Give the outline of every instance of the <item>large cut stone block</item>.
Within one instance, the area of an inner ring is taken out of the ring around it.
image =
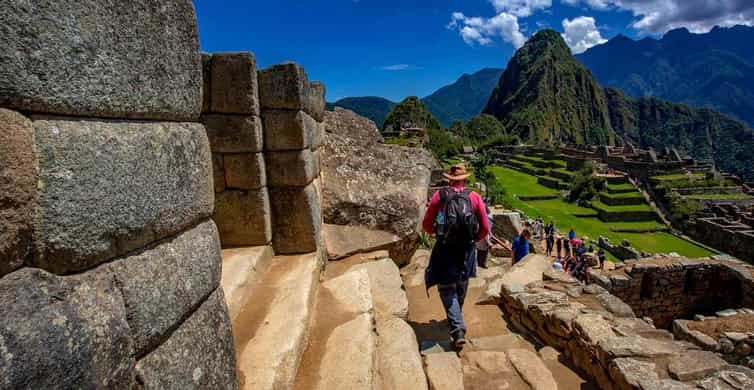
[[[315,133],[319,131],[319,123],[312,117],[301,110],[294,111],[288,110],[265,110],[263,117],[264,125],[265,149],[269,151],[277,151],[300,150],[308,148],[312,145]]]
[[[221,276],[221,253],[217,230],[213,221],[209,220],[169,240],[161,243],[138,254],[126,257],[109,264],[97,271],[114,274],[129,313],[128,320],[137,356],[142,355],[155,348],[167,334],[202,302],[219,284]]]
[[[394,316],[406,319],[408,314],[408,301],[403,286],[403,282],[398,268],[393,260],[386,258],[381,260],[360,264],[353,266],[350,270],[366,270],[369,278],[371,289],[371,293],[375,303],[376,313],[387,316]]]
[[[289,254],[313,252],[317,249],[321,234],[321,205],[319,193],[314,183],[302,188],[292,187],[270,188],[270,196],[274,219],[273,238],[273,246],[277,254]]]
[[[274,152],[266,152],[267,174],[269,185],[275,187],[304,186],[312,182],[315,178],[319,176],[319,162],[316,153],[312,153],[308,148],[300,151]]]
[[[0,277],[5,274],[21,267],[30,251],[32,237],[34,213],[37,200],[37,162],[34,150],[32,122],[21,114],[10,110],[0,109]]]
[[[259,103],[257,81],[257,70],[254,56],[246,51],[238,53],[217,53],[212,55],[210,83],[211,93],[211,111],[218,113],[259,115],[260,110]]]
[[[214,189],[217,194],[224,191],[226,187],[223,155],[218,153],[212,153],[212,159],[213,179]]]
[[[171,236],[211,215],[214,203],[210,151],[202,124],[171,122],[137,122],[60,119],[34,116],[35,143],[39,164],[39,209],[35,221],[34,246],[34,264],[55,273],[64,273],[82,270],[160,239]]]
[[[401,319],[393,317],[384,318],[378,317],[376,323],[378,338],[377,346],[378,382],[378,389],[404,389],[427,390],[427,379],[424,372],[415,333],[409,324]]]
[[[127,315],[125,305],[112,277],[98,278],[91,275],[84,277],[59,277],[39,269],[25,268],[9,274],[0,279],[0,305],[2,312],[0,321],[0,389],[93,389],[97,388],[130,389],[134,384],[134,353],[126,319]]]
[[[324,121],[324,114],[326,106],[326,90],[325,86],[322,82],[316,81],[311,83],[309,87],[310,91],[308,102],[306,109],[307,112],[319,122]]]
[[[256,190],[240,191],[226,191],[216,195],[215,213],[213,217],[218,227],[221,243],[225,246],[233,245],[246,246],[267,245],[272,239],[270,201],[267,188],[261,188]]]
[[[375,340],[373,318],[370,313],[365,313],[335,328],[329,336],[326,343],[325,352],[322,357],[320,372],[320,379],[317,388],[322,390],[335,389],[373,389],[375,362]]]
[[[259,73],[259,89],[260,101],[262,109],[282,109],[295,110],[308,109],[310,106],[310,100],[311,90],[307,75],[304,69],[295,63],[289,62],[278,64],[262,70]]]
[[[222,289],[218,287],[192,315],[173,332],[167,340],[156,349],[137,362],[136,369],[138,377],[145,389],[238,389],[235,352],[231,325]]]
[[[202,86],[202,113],[206,113],[210,112],[211,108],[211,65],[212,55],[207,53],[201,53],[202,67],[202,77],[203,81]]]
[[[212,152],[219,153],[250,153],[261,152],[263,149],[263,140],[262,123],[260,118],[256,116],[238,115],[229,115],[211,114],[202,116],[202,120],[205,125],[210,145]]]
[[[224,167],[226,186],[230,188],[248,190],[261,188],[267,185],[264,157],[263,153],[247,153],[245,154],[228,154],[224,155]]]
[[[115,0],[63,0],[59,1],[6,1],[0,9],[0,36],[0,105],[26,111],[82,116],[176,120],[193,120],[199,117],[201,107],[202,74],[196,18],[192,2],[185,0],[158,3],[153,0],[134,0],[126,6]]]

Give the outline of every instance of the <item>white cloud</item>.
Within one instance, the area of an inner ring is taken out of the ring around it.
[[[459,12],[454,12],[451,17],[451,22],[446,26],[451,29],[458,29],[460,35],[466,44],[471,44],[487,45],[491,44],[494,38],[500,38],[504,41],[512,44],[515,48],[519,48],[525,43],[526,39],[519,26],[517,16],[506,12],[501,12],[492,18],[474,17],[468,17]]]
[[[562,35],[564,39],[575,55],[583,52],[595,45],[607,42],[601,35],[596,26],[594,17],[581,16],[573,19],[563,19],[562,24],[564,31]]]
[[[552,5],[552,0],[489,0],[497,12],[500,13],[504,12],[517,17],[528,17],[538,10],[549,9]]]
[[[412,66],[408,64],[391,64],[393,65],[389,65],[381,66],[380,68],[381,70],[392,71],[398,71],[407,70],[412,68]]]
[[[716,25],[725,27],[739,24],[754,25],[754,1],[749,0],[611,0],[561,0],[563,3],[576,6],[581,4],[594,9],[604,9],[612,7],[631,12],[636,18],[632,24],[633,29],[647,33],[663,33],[675,28],[686,27],[691,31],[699,33],[708,31]]]

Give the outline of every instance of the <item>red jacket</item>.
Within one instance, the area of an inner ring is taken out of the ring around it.
[[[479,231],[477,241],[485,239],[490,229],[485,205],[483,200],[479,194],[472,191],[470,194],[470,199],[479,223]],[[436,191],[431,198],[423,220],[422,225],[425,231],[430,234],[434,234],[434,224],[437,214],[443,206],[441,203],[439,191]],[[464,190],[466,186],[460,185],[449,187],[456,192],[460,192]]]

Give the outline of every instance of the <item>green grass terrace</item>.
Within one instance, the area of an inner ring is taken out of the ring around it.
[[[546,222],[554,221],[559,230],[564,233],[573,228],[579,236],[586,236],[593,240],[601,236],[607,237],[614,243],[618,243],[623,239],[629,240],[636,249],[651,253],[665,253],[674,252],[691,257],[703,257],[713,255],[711,251],[667,232],[667,228],[655,220],[604,222],[598,218],[599,210],[571,204],[560,198],[545,200],[521,200],[528,197],[554,195],[559,195],[557,191],[538,184],[536,177],[510,168],[496,166],[488,168],[506,190],[506,203],[512,207],[522,211],[530,218],[541,216]],[[654,211],[647,205],[616,206],[609,206],[596,202],[607,211],[644,210]]]

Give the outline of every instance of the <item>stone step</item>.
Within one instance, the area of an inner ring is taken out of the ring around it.
[[[237,354],[240,388],[246,390],[288,389],[293,387],[301,357],[306,347],[313,308],[321,270],[320,257],[316,252],[302,255],[279,256],[273,257],[270,261],[269,267],[258,276],[258,280],[249,292],[250,298],[235,318],[233,326]]]
[[[225,293],[225,297],[231,320],[233,321],[252,295],[250,294],[261,271],[265,269],[273,254],[271,246],[253,246],[228,249],[222,250],[222,272],[221,285]]]

